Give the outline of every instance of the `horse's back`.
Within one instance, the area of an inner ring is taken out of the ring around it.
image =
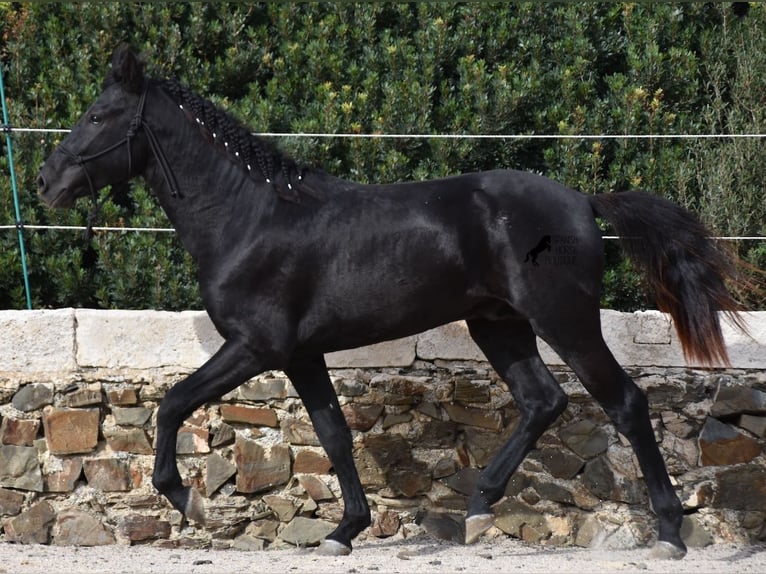
[[[586,197],[541,176],[508,170],[472,173],[436,180],[389,185],[350,186],[327,196],[326,205],[320,206],[312,226],[297,235],[316,238],[301,243],[310,255],[282,259],[283,273],[301,275],[301,288],[286,291],[301,294],[290,306],[301,307],[297,338],[312,347],[332,350],[411,334],[460,318],[491,317],[518,314],[529,317],[556,297],[565,301],[577,290],[599,297],[602,253],[600,234]],[[533,261],[526,256],[534,248],[540,249]],[[300,265],[288,273],[291,260]]]

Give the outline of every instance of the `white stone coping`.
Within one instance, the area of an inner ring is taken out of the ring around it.
[[[204,311],[171,312],[138,310],[69,309],[21,311],[11,310],[0,311],[0,373],[15,374],[76,371],[80,369],[140,369],[173,368],[191,371],[204,363],[220,345],[222,340]],[[330,368],[409,367],[418,358],[426,360],[484,360],[484,356],[471,340],[464,322],[456,322],[413,336],[356,349],[328,354],[327,361]],[[695,367],[685,363],[677,337],[667,316],[656,311],[630,313],[602,310],[602,328],[605,340],[622,366]],[[749,338],[724,321],[723,326],[733,369],[766,369],[766,312],[753,312],[745,315],[750,332]],[[540,340],[541,355],[548,365],[564,364],[547,345]]]

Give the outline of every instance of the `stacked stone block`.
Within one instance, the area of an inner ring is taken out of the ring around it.
[[[176,449],[183,478],[207,498],[207,524],[187,523],[151,485],[157,408],[166,391],[214,352],[220,342],[203,313],[110,312],[59,310],[44,312],[0,312],[0,522],[4,541],[67,545],[138,544],[259,550],[284,545],[313,545],[333,529],[343,512],[339,484],[292,386],[281,372],[266,373],[193,413],[180,430]],[[507,388],[468,339],[464,324],[453,324],[420,336],[329,356],[331,376],[353,435],[356,464],[373,510],[374,523],[362,536],[410,536],[425,530],[443,538],[463,540],[462,514],[477,475],[514,428],[519,414]],[[608,343],[649,398],[655,434],[686,512],[685,533],[692,546],[727,541],[750,543],[766,538],[766,352],[766,314],[752,314],[750,340],[727,330],[733,361],[731,370],[706,370],[685,366],[668,321],[658,313],[622,314],[603,312]],[[650,543],[656,528],[634,453],[568,369],[542,344],[542,353],[571,400],[566,411],[543,437],[514,475],[496,509],[494,536],[509,535],[540,544],[633,546]]]

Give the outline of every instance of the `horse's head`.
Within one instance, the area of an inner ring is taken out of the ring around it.
[[[147,83],[143,70],[143,65],[133,50],[128,47],[121,47],[113,55],[112,68],[105,81],[103,93],[80,119],[72,130],[45,162],[37,179],[38,190],[43,200],[51,207],[71,207],[78,198],[88,195],[96,196],[96,191],[108,185],[121,184],[143,171],[147,156],[146,135],[140,130]]]

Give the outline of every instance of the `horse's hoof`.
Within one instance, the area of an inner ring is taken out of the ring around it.
[[[686,548],[679,547],[669,542],[663,541],[658,541],[652,548],[650,552],[650,556],[652,559],[663,560],[680,560],[685,556],[687,552]]]
[[[325,556],[345,556],[350,555],[352,550],[351,547],[345,545],[337,541],[330,539],[324,539],[316,549],[314,553]]]
[[[197,490],[193,488],[188,489],[189,494],[184,513],[185,517],[198,523],[204,526],[206,523],[206,516],[204,504],[204,500]]]
[[[466,518],[465,525],[465,544],[471,544],[475,542],[493,525],[494,519],[494,514],[481,514],[472,516]]]

